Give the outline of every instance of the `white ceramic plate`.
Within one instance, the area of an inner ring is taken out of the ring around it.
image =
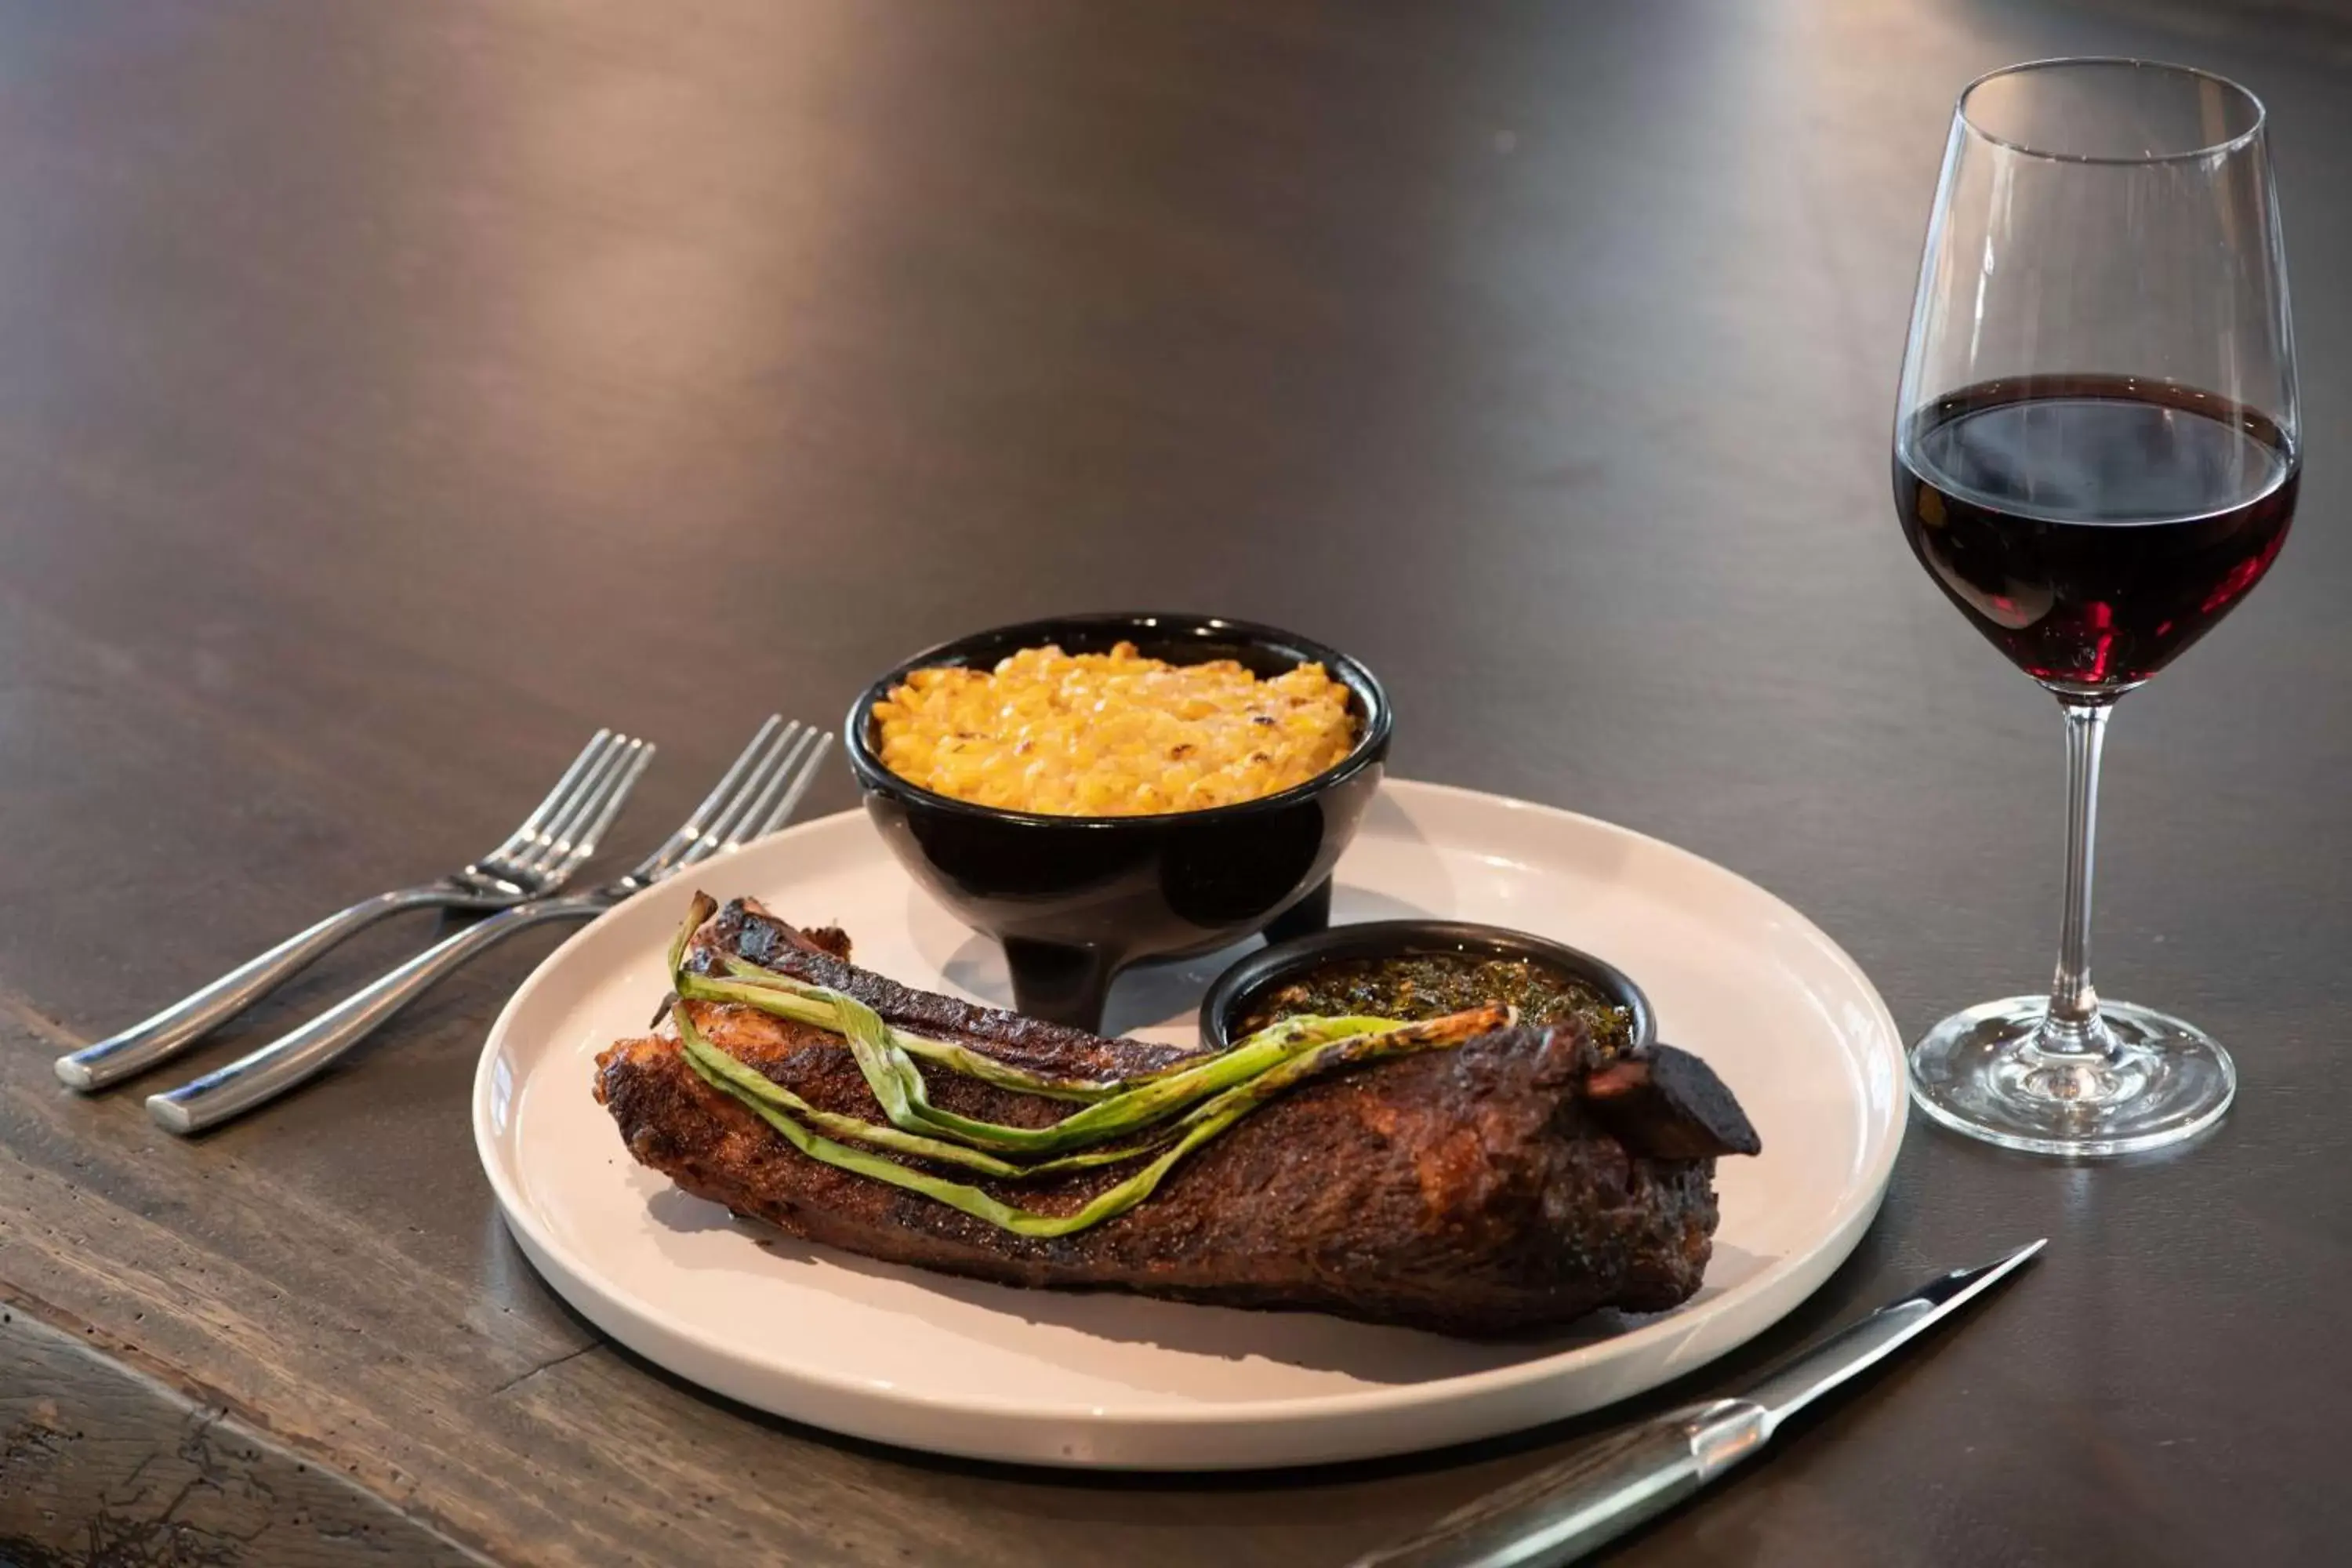
[[[1722,1221],[1704,1289],[1681,1310],[1643,1320],[1605,1318],[1538,1342],[1484,1344],[1332,1319],[995,1287],[885,1265],[789,1239],[685,1194],[632,1161],[591,1090],[593,1054],[616,1038],[641,1034],[664,991],[662,954],[693,890],[760,897],[789,921],[848,929],[861,963],[908,984],[1010,1005],[1002,957],[917,890],[859,812],[835,816],[777,835],[622,905],[572,938],[513,997],[493,1026],[478,1074],[473,1111],[478,1152],[513,1235],[553,1287],[603,1331],[678,1375],[757,1407],[862,1437],[990,1459],[1123,1468],[1225,1468],[1332,1461],[1426,1448],[1541,1424],[1632,1395],[1696,1368],[1761,1331],[1814,1289],[1848,1254],[1878,1208],[1906,1122],[1903,1058],[1892,1017],[1860,969],[1811,923],[1757,886],[1686,852],[1588,817],[1448,787],[1390,781],[1338,870],[1338,921],[1431,914],[1496,923],[1563,940],[1620,965],[1649,992],[1664,1038],[1704,1056],[1736,1091],[1763,1137],[1763,1155],[1719,1164]],[[1112,1001],[1112,1029],[1189,1040],[1199,994],[1231,952],[1126,979]]]

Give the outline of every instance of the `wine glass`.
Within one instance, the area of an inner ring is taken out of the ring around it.
[[[2262,103],[2234,82],[2192,68],[2127,59],[2074,58],[2013,66],[1974,81],[1958,99],[1928,230],[1898,393],[1892,471],[1904,534],[1937,585],[1986,637],[2059,700],[2065,719],[2070,795],[2063,923],[2051,993],[1985,1003],[1942,1020],[1912,1047],[1913,1097],[1930,1116],[1963,1132],[2017,1149],[2087,1156],[2148,1148],[2189,1136],[2220,1118],[2236,1091],[2234,1065],[2217,1041],[2181,1019],[2095,995],[2088,964],[2096,795],[2103,734],[2111,708],[2211,628],[2269,570],[2291,526],[2299,479],[2299,420],[2287,288]]]

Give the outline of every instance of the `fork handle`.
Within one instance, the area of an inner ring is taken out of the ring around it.
[[[274,1099],[317,1073],[360,1042],[442,978],[506,938],[530,927],[554,921],[588,919],[610,907],[610,901],[583,896],[536,901],[503,910],[436,943],[303,1026],[267,1046],[175,1089],[149,1097],[145,1103],[152,1117],[168,1131],[184,1135],[198,1132]]]
[[[351,936],[389,915],[418,908],[453,906],[463,900],[454,889],[422,886],[389,892],[359,902],[320,921],[139,1024],[107,1039],[57,1058],[54,1070],[66,1084],[84,1092],[95,1091],[176,1056]]]

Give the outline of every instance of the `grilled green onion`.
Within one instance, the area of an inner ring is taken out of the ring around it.
[[[924,1081],[897,1033],[870,1008],[848,995],[776,973],[761,984],[715,980],[680,971],[674,984],[680,998],[739,1003],[843,1035],[890,1124],[910,1133],[950,1139],[974,1147],[1019,1153],[1053,1154],[1140,1131],[1216,1092],[1248,1080],[1299,1051],[1345,1035],[1394,1028],[1395,1020],[1300,1018],[1282,1021],[1223,1052],[1089,1104],[1044,1129],[1013,1127],[969,1118],[931,1106]]]
[[[975,1186],[915,1170],[875,1152],[845,1144],[811,1131],[769,1098],[749,1091],[712,1065],[711,1058],[732,1060],[700,1038],[682,1001],[673,1010],[690,1064],[706,1081],[745,1104],[802,1152],[824,1163],[920,1194],[1014,1234],[1034,1237],[1066,1237],[1122,1214],[1147,1199],[1176,1163],[1297,1082],[1328,1068],[1456,1045],[1498,1025],[1507,1016],[1501,1008],[1478,1009],[1374,1034],[1355,1035],[1326,1042],[1221,1093],[1185,1118],[1181,1136],[1150,1163],[1066,1215],[1048,1215],[1008,1205]]]
[[[746,1102],[757,1101],[783,1113],[798,1117],[824,1132],[916,1157],[957,1165],[1002,1179],[1017,1180],[1126,1162],[1162,1147],[1173,1132],[1142,1143],[1086,1152],[1021,1165],[976,1150],[822,1110],[710,1044],[699,1034],[679,1003],[671,1009],[688,1060],[704,1079]]]
[[[933,1039],[893,1029],[898,1042],[908,1055],[996,1087],[1046,1098],[1087,1102],[1103,1100],[1148,1077],[1161,1076],[1172,1068],[1157,1069],[1151,1074],[1115,1079],[1070,1079],[1036,1073],[999,1060],[954,1042]],[[795,997],[803,1005],[788,1008],[766,998],[706,989],[706,999],[737,1001],[831,1030],[835,1026],[830,1004],[802,997],[796,988],[806,984],[730,954],[722,959],[733,983]],[[709,989],[727,983],[698,977],[698,983]]]
[[[856,998],[730,957],[728,980],[688,973],[684,960],[693,933],[717,908],[699,893],[668,952],[673,998],[668,1005],[688,1064],[704,1081],[743,1104],[809,1157],[934,1199],[1018,1235],[1045,1237],[1072,1234],[1124,1212],[1148,1197],[1174,1163],[1259,1107],[1311,1076],[1348,1065],[1453,1046],[1512,1021],[1512,1009],[1490,1005],[1412,1025],[1373,1017],[1293,1018],[1272,1025],[1221,1052],[1116,1080],[1055,1079],[1003,1063],[961,1045],[902,1033]],[[822,1110],[708,1042],[693,1022],[688,1000],[732,1002],[843,1036],[889,1125]],[[892,1152],[1010,1182],[1150,1158],[1146,1164],[1066,1215],[1045,1215],[1008,1205],[978,1187],[900,1163]],[[931,1106],[917,1058],[1000,1088],[1088,1103],[1045,1129],[1015,1127],[969,1118]]]

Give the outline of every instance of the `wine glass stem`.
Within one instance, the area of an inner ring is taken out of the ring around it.
[[[2090,931],[2099,773],[2109,703],[2065,702],[2069,801],[2063,916],[2058,957],[2041,1047],[2047,1052],[2105,1054],[2109,1047],[2090,974]]]

